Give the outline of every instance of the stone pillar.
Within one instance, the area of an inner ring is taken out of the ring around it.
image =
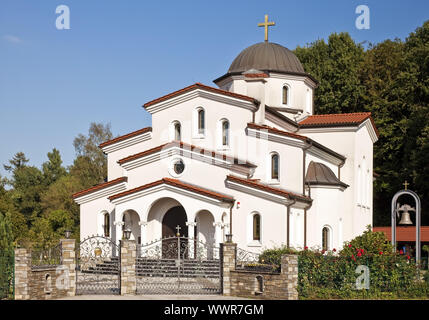
[[[298,256],[296,255],[283,255],[281,258],[281,273],[284,278],[285,284],[286,295],[288,300],[298,300]]]
[[[15,251],[15,264],[14,268],[15,276],[15,300],[30,300],[30,286],[29,281],[30,283],[31,263],[31,254],[24,248],[16,248]]]
[[[222,291],[223,295],[227,296],[231,296],[231,292],[230,271],[235,271],[236,259],[236,249],[237,245],[234,243],[221,243],[220,246],[221,271],[222,287]]]
[[[136,293],[136,242],[133,240],[121,240],[121,251],[120,260],[121,266],[121,295],[135,295]]]
[[[76,262],[75,243],[75,239],[60,239],[61,247],[61,263],[63,267],[68,273],[68,284],[69,285],[65,284],[65,288],[67,291],[67,296],[75,296],[76,290],[76,268],[77,260]]]
[[[120,241],[122,238],[123,234],[122,230],[122,226],[124,226],[124,222],[122,221],[115,221],[114,224],[116,227],[116,244],[119,245]]]

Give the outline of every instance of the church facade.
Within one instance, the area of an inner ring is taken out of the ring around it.
[[[370,113],[314,115],[313,96],[319,82],[306,72],[298,59],[290,50],[280,45],[266,41],[246,48],[233,61],[227,73],[214,81],[216,87],[197,83],[146,103],[142,106],[152,115],[152,126],[104,142],[99,146],[108,157],[108,181],[75,194],[73,198],[80,206],[80,239],[93,235],[107,236],[117,243],[122,237],[125,229],[131,231],[131,238],[140,244],[179,234],[216,246],[230,234],[239,247],[247,251],[258,252],[266,248],[284,245],[296,248],[317,247],[327,250],[340,249],[344,242],[362,233],[368,225],[372,225],[373,145],[377,140],[378,134]]]

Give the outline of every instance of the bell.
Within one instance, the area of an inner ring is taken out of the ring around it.
[[[401,220],[399,222],[400,225],[411,225],[413,224],[410,218],[410,216],[409,212],[403,212],[401,218]]]
[[[406,204],[399,208],[399,211],[402,211],[402,214],[401,219],[399,223],[401,225],[411,225],[413,224],[410,218],[410,211],[414,211],[416,210],[412,207]]]

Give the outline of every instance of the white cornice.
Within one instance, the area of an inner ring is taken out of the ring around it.
[[[267,200],[286,205],[293,202],[293,201],[288,200],[285,196],[281,196],[273,193],[267,192],[254,188],[235,182],[227,180],[226,181],[226,187],[230,188],[231,189],[243,192],[247,194],[249,194],[259,198],[263,198]]]
[[[147,164],[151,163],[170,157],[177,155],[183,156],[191,159],[203,162],[209,164],[218,166],[243,175],[247,175],[251,173],[251,168],[247,168],[242,166],[238,164],[231,163],[230,161],[215,157],[211,157],[211,151],[206,154],[202,154],[197,152],[194,152],[189,149],[185,148],[181,148],[177,146],[171,146],[146,156],[125,163],[121,165],[124,169],[128,170],[132,170],[140,167]]]
[[[106,146],[102,148],[102,151],[107,154],[113,152],[120,150],[139,143],[150,140],[152,137],[152,132],[147,132],[131,137]]]
[[[116,205],[126,202],[128,202],[136,199],[141,198],[147,195],[166,190],[196,199],[205,202],[223,207],[230,207],[230,204],[210,197],[205,196],[195,192],[169,185],[164,183],[164,184],[159,185],[139,191],[116,199],[111,200],[112,203]]]
[[[377,142],[378,140],[377,134],[373,125],[370,119],[366,119],[359,127],[359,129],[364,126],[367,128],[368,132],[373,143]]]
[[[339,158],[334,156],[327,152],[322,149],[321,149],[316,146],[312,145],[311,147],[307,149],[307,153],[312,155],[316,157],[327,161],[337,166],[343,164],[345,160]]]
[[[247,128],[246,132],[249,136],[279,143],[285,144],[303,149],[309,145],[306,142],[298,138],[288,137],[279,134],[275,134],[268,131],[268,129],[257,129]],[[314,145],[313,144],[307,151],[312,154],[335,165],[339,165],[343,163],[344,160],[337,157]]]
[[[88,194],[85,194],[81,196],[74,199],[75,202],[80,205],[100,198],[104,198],[121,192],[126,190],[127,183],[126,182],[122,182],[102,189],[97,191],[92,192]]]
[[[252,195],[256,197],[261,198],[281,204],[286,206],[292,204],[291,208],[308,208],[312,205],[299,200],[289,200],[286,196],[282,196],[277,194],[268,192],[252,187],[241,184],[237,182],[226,180],[225,184],[228,188]]]
[[[374,143],[379,140],[378,139],[376,132],[374,128],[370,119],[367,119],[359,125],[351,126],[320,127],[314,128],[303,128],[299,129],[298,134],[313,133],[322,133],[343,132],[356,132],[363,127],[366,127],[367,130],[373,143]]]
[[[262,129],[255,129],[247,127],[246,131],[249,136],[257,138],[280,143],[285,144],[296,147],[302,148],[306,146],[306,143],[300,139],[272,133],[268,131],[269,130],[264,128]]]
[[[296,132],[297,130],[297,126],[294,126],[286,121],[266,111],[265,114],[265,119],[269,120],[283,129],[293,132]]]
[[[243,108],[254,112],[257,108],[254,103],[243,99],[237,98],[230,96],[209,91],[197,88],[166,100],[146,107],[146,109],[149,113],[154,114],[161,111],[174,106],[196,98],[203,98],[214,101],[231,105]]]

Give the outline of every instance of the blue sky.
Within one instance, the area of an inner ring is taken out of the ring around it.
[[[322,38],[326,39],[331,33],[346,31],[358,42],[368,41],[374,43],[397,37],[403,39],[429,18],[429,0],[408,1],[390,0],[363,1],[341,0],[319,1],[288,0],[276,1],[231,0],[203,1],[145,1],[93,0],[89,1],[45,0],[0,0],[0,164],[5,164],[17,151],[23,151],[34,165],[39,166],[47,159],[46,154],[54,147],[60,150],[65,165],[70,165],[75,157],[72,141],[78,133],[86,133],[91,122],[111,123],[114,135],[124,134],[151,125],[150,116],[141,106],[148,101],[196,82],[213,85],[212,80],[224,74],[235,56],[246,47],[263,40],[263,29],[256,26],[267,14],[277,25],[270,29],[270,40],[292,49]],[[370,30],[358,30],[355,26],[355,8],[363,3],[370,8]],[[56,30],[56,7],[63,4],[70,8],[70,30]],[[6,174],[1,165],[0,174]]]

